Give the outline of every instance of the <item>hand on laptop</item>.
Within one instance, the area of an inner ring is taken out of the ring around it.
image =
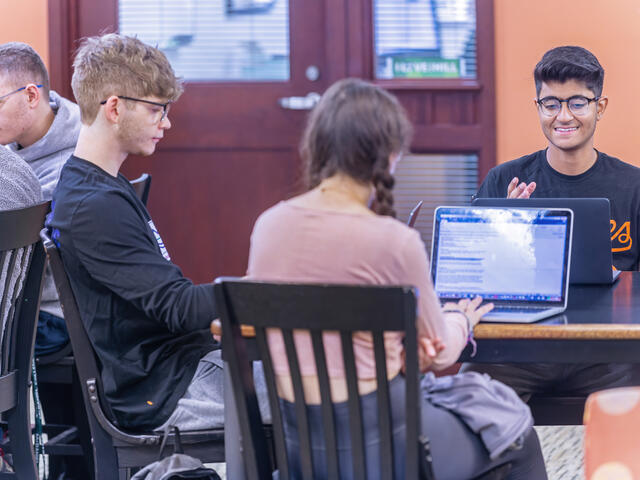
[[[536,183],[534,182],[527,184],[524,181],[518,184],[519,180],[518,177],[514,177],[508,186],[507,198],[530,198],[530,196],[534,191],[536,187]]]
[[[479,295],[472,299],[460,299],[457,303],[449,302],[443,306],[443,311],[458,311],[465,315],[469,322],[471,327],[473,327],[480,321],[481,317],[493,309],[495,304],[491,303],[488,303],[481,305],[483,299]]]

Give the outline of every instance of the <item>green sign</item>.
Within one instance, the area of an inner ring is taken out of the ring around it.
[[[460,59],[423,58],[406,58],[392,58],[393,64],[393,78],[459,78],[462,76]]]

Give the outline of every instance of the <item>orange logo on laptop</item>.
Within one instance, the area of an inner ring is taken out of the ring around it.
[[[611,219],[610,221],[611,225],[611,231],[610,229],[611,236],[612,248],[612,252],[620,252],[630,250],[632,246],[632,239],[630,233],[630,221],[624,222],[616,231],[617,225],[615,220]],[[614,247],[615,243],[613,242],[617,240],[617,244],[622,246]]]

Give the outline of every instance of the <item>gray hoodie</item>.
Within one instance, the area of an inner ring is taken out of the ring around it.
[[[16,153],[31,166],[41,184],[44,200],[51,200],[53,191],[59,179],[61,169],[74,150],[78,139],[81,124],[79,107],[72,102],[62,97],[54,91],[50,91],[50,103],[55,115],[54,121],[46,134],[36,142],[26,148],[22,148],[15,142],[8,145],[9,149]]]
[[[8,144],[8,148],[17,154],[31,166],[41,184],[43,200],[51,200],[53,191],[59,180],[61,169],[74,150],[78,139],[81,124],[79,107],[74,103],[62,97],[52,90],[49,98],[51,107],[55,114],[54,121],[46,134],[35,143],[25,148],[21,148],[17,143]],[[41,304],[41,310],[51,313],[59,317],[63,317],[50,269],[48,267],[45,276]]]

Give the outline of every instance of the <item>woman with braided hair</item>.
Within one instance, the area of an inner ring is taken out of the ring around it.
[[[248,272],[249,278],[274,281],[355,284],[414,285],[418,293],[418,325],[420,371],[440,370],[454,364],[467,342],[469,331],[492,306],[480,306],[480,299],[464,300],[441,308],[430,280],[425,247],[418,233],[396,220],[393,205],[393,169],[410,143],[411,127],[404,111],[395,97],[378,87],[357,79],[345,79],[330,87],[310,115],[301,145],[307,191],[264,212],[256,222],[251,238]],[[512,465],[510,479],[547,479],[537,437],[529,422],[521,428],[515,449],[510,443],[499,452],[489,451],[481,438],[455,413],[435,404],[426,394],[421,403],[422,429],[431,442],[432,464],[436,479],[467,480],[506,462]],[[292,388],[282,336],[273,330],[268,337],[284,419],[290,468],[295,479],[300,472]],[[339,451],[341,478],[352,478],[347,423],[341,416],[347,395],[338,334],[324,336],[332,398],[335,404],[338,444],[348,447]],[[388,332],[385,336],[385,348],[394,416],[394,445],[404,440],[403,394],[404,390],[402,336]],[[375,397],[375,369],[371,337],[364,334],[353,336],[363,412],[370,414]],[[320,404],[320,398],[310,338],[306,331],[294,334],[307,404]],[[379,453],[374,433],[368,432],[369,425],[376,423],[374,412],[371,419],[364,418],[368,478],[377,478]],[[314,448],[314,478],[326,478],[322,432],[311,431],[318,439],[318,448]],[[396,478],[404,478],[402,455],[396,466]],[[511,390],[516,407],[526,409]],[[320,414],[312,408],[308,415]]]

